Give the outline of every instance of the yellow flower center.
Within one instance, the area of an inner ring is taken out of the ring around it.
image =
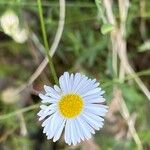
[[[83,108],[84,103],[83,100],[79,95],[75,94],[66,94],[68,95],[64,95],[60,100],[58,104],[59,110],[62,115],[66,118],[73,118],[80,114]]]

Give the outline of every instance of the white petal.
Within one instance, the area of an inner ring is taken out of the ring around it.
[[[99,104],[87,104],[89,105],[85,105],[84,109],[88,112],[90,112],[100,116],[105,116],[105,115],[108,110],[107,110],[105,106],[105,108],[103,107]],[[99,105],[99,106],[98,107],[98,105]],[[104,106],[104,105],[103,104],[103,106]]]
[[[101,97],[101,94],[92,94],[94,95],[90,95],[83,97],[83,98],[87,100],[93,99],[97,99],[97,98]]]
[[[44,111],[42,108],[37,114],[39,116],[43,115]]]
[[[64,119],[63,118],[59,116],[58,112],[56,112],[53,116],[51,120],[51,124],[49,129],[47,133],[46,134],[50,140],[53,136],[54,137],[56,131],[58,126],[61,124],[62,124],[62,123]]]
[[[49,100],[49,97],[44,95],[45,94],[41,94],[40,92],[39,97],[44,100]]]
[[[103,122],[105,120],[103,118],[97,115],[84,111],[84,113],[82,114],[84,114],[88,117],[93,119],[98,122]]]
[[[51,124],[51,120],[53,116],[52,114],[51,116],[42,123],[42,127],[44,127],[43,132],[43,133],[47,133],[49,129]]]
[[[57,94],[57,95],[53,93],[49,93],[51,92],[47,93],[44,95],[49,96],[54,99],[60,99],[60,95]]]
[[[74,91],[81,80],[82,78],[80,73],[76,73],[74,77],[74,80],[72,90]]]
[[[48,100],[43,100],[40,102],[45,103],[55,103],[57,101],[51,98]]]
[[[52,125],[51,128],[53,132],[53,137],[57,129],[62,123],[64,119],[64,118],[61,117],[58,112],[56,113],[55,114],[55,115],[52,121]],[[56,123],[53,123],[54,122]]]
[[[88,78],[89,77],[87,77],[83,75],[82,76],[82,77],[79,83],[75,89],[74,88],[74,92],[78,92],[82,87],[83,89],[83,87],[86,82]]]
[[[66,94],[67,92],[67,88],[65,82],[63,74],[59,79],[60,89],[61,87],[62,93]]]
[[[39,96],[42,100],[42,102],[46,102],[53,103],[57,101],[57,99],[53,98],[51,98],[48,96],[40,93]]]
[[[56,122],[54,120],[56,113],[50,116],[52,116],[52,117],[50,121],[49,126],[45,133],[46,133],[47,137],[47,139],[52,139],[53,137],[54,132],[53,129],[52,129]],[[46,127],[46,126],[45,125],[45,127]]]
[[[84,98],[84,100],[86,104],[91,103],[101,103],[105,101],[106,100],[102,97],[97,97],[99,98]]]
[[[96,88],[94,89],[93,89],[84,94],[82,94],[83,97],[94,94],[99,93],[101,92],[101,88]]]
[[[76,119],[73,119],[74,130],[76,134],[76,140],[79,144],[81,141],[81,134],[76,122]],[[83,139],[85,138],[83,137],[82,135]]]
[[[43,120],[44,118],[54,113],[56,111],[50,111],[45,113],[43,110],[43,114],[40,116],[39,121]]]
[[[65,137],[64,137],[66,144],[67,142],[70,146],[71,144],[71,136],[70,132],[71,134],[70,124],[70,120],[68,120],[66,121],[65,132]]]
[[[70,92],[70,88],[69,79],[69,73],[67,72],[65,72],[63,76],[64,76],[64,79],[66,86],[67,93]]]
[[[65,125],[66,119],[64,119],[62,123],[61,121],[58,126],[55,134],[54,137],[53,141],[55,142],[56,141],[60,138],[61,135]]]
[[[47,110],[48,108],[48,106],[46,105],[41,105],[40,108],[44,110]]]
[[[89,131],[93,134],[95,134],[95,132],[93,128],[86,122],[85,121],[82,115],[79,117],[80,121],[85,128],[85,129]]]
[[[82,93],[91,82],[93,80],[89,79],[84,83],[84,84],[81,89],[78,90],[78,91],[81,95]]]
[[[41,102],[44,103],[53,103],[57,102],[57,99],[51,98],[47,96],[40,93],[39,96],[42,100]]]
[[[88,104],[87,106],[98,108],[105,112],[109,111],[108,110],[108,106],[101,104]]]
[[[77,121],[79,125],[82,129],[84,137],[87,139],[91,138],[91,132],[90,134],[89,129],[88,131],[82,123],[82,120],[78,117],[77,116]]]
[[[59,93],[61,93],[61,89],[56,85],[54,85],[54,89]]]
[[[71,140],[74,146],[75,145],[77,144],[77,138],[78,138],[76,134],[76,129],[74,125],[74,121],[72,120],[70,120],[70,125],[71,133],[70,131],[71,136]]]
[[[83,119],[91,126],[95,129],[98,130],[103,126],[103,123],[101,122],[96,121],[92,118],[84,114],[82,114]]]
[[[57,106],[57,104],[55,103],[48,106],[49,111],[50,110],[56,110]]]
[[[97,83],[94,83],[97,81],[95,79],[93,80],[90,79],[85,82],[87,82],[86,85],[82,86],[84,87],[78,92],[82,95],[83,95],[87,92],[97,87]]]
[[[47,93],[53,93],[51,94],[55,95],[59,97],[59,96],[58,92],[51,87],[46,85],[44,85],[44,88]]]
[[[71,88],[70,92],[72,92],[73,84],[74,80],[74,76],[75,75],[71,74],[70,79],[70,90]]]
[[[56,111],[57,105],[58,104],[52,104],[48,106],[44,105],[41,105],[40,108],[45,111],[43,112],[46,113],[50,111]]]
[[[52,116],[48,117],[50,118],[44,119],[46,120],[42,123],[42,127],[45,127],[49,122],[50,124]]]
[[[83,141],[84,139],[83,132],[80,126],[76,120],[74,122],[75,124],[75,128],[76,126],[77,132],[78,134],[81,139],[79,139],[78,142],[80,142],[82,138]]]
[[[48,122],[44,128],[43,131],[43,133],[47,133],[49,131],[51,123],[50,125],[50,122]]]

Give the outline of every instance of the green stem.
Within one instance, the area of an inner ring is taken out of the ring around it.
[[[21,109],[19,109],[10,113],[4,114],[5,115],[0,115],[0,120],[4,120],[17,115],[17,114],[26,112],[32,110],[33,110],[39,107],[40,105],[41,104],[37,104],[33,105],[30,106],[26,107],[25,107]]]
[[[124,78],[124,81],[128,81],[128,80],[131,80],[137,77],[136,76],[140,77],[140,76],[147,76],[147,75],[150,75],[150,69],[139,72],[137,72],[136,74],[130,74],[126,76],[126,77]],[[116,83],[123,84],[124,82],[120,82],[119,79],[116,78],[111,81],[104,84],[102,84],[102,87],[105,88],[111,86],[111,85],[116,84]],[[135,76],[135,75],[137,75]]]
[[[104,25],[107,21],[104,15],[104,12],[102,7],[101,4],[102,3],[101,0],[95,0],[95,3],[98,10],[98,12],[99,18],[100,16],[103,22]]]
[[[58,84],[58,80],[54,65],[52,59],[52,58],[49,53],[49,47],[47,38],[46,33],[44,22],[43,13],[42,7],[41,0],[37,0],[38,5],[38,9],[39,13],[41,26],[43,38],[44,42],[45,50],[48,60],[50,69],[54,80],[56,84]]]

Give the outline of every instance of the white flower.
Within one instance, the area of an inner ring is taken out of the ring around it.
[[[64,138],[66,143],[74,145],[84,140],[91,138],[91,134],[95,134],[95,130],[102,128],[104,119],[101,117],[104,117],[107,111],[107,106],[100,104],[106,100],[103,97],[103,92],[99,86],[99,83],[94,79],[89,79],[86,76],[79,73],[69,75],[66,71],[59,79],[60,88],[56,85],[54,85],[54,88],[45,85],[44,88],[46,92],[45,94],[38,94],[44,104],[40,106],[41,110],[39,111],[38,116],[40,116],[39,120],[46,120],[42,123],[42,127],[44,127],[43,133],[46,133],[48,139],[53,139],[54,142],[59,139],[64,129]]]
[[[6,34],[12,37],[13,40],[18,43],[23,43],[27,40],[28,36],[28,32],[27,30],[23,28],[23,29],[20,28],[19,23],[19,19],[17,15],[16,15],[14,11],[10,10],[8,10],[1,16],[0,21],[0,23],[3,30],[5,34]]]
[[[18,16],[14,13],[15,12],[11,10],[7,10],[1,17],[0,19],[0,23],[2,28],[6,34],[11,35],[15,32],[19,25],[19,20]]]
[[[28,33],[26,29],[20,29],[18,28],[15,33],[12,37],[14,40],[15,41],[18,43],[23,43],[27,40],[28,36]]]

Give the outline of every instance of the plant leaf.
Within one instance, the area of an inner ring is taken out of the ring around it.
[[[101,33],[105,35],[106,34],[113,30],[114,26],[112,24],[106,23],[107,24],[103,24],[101,28]]]

